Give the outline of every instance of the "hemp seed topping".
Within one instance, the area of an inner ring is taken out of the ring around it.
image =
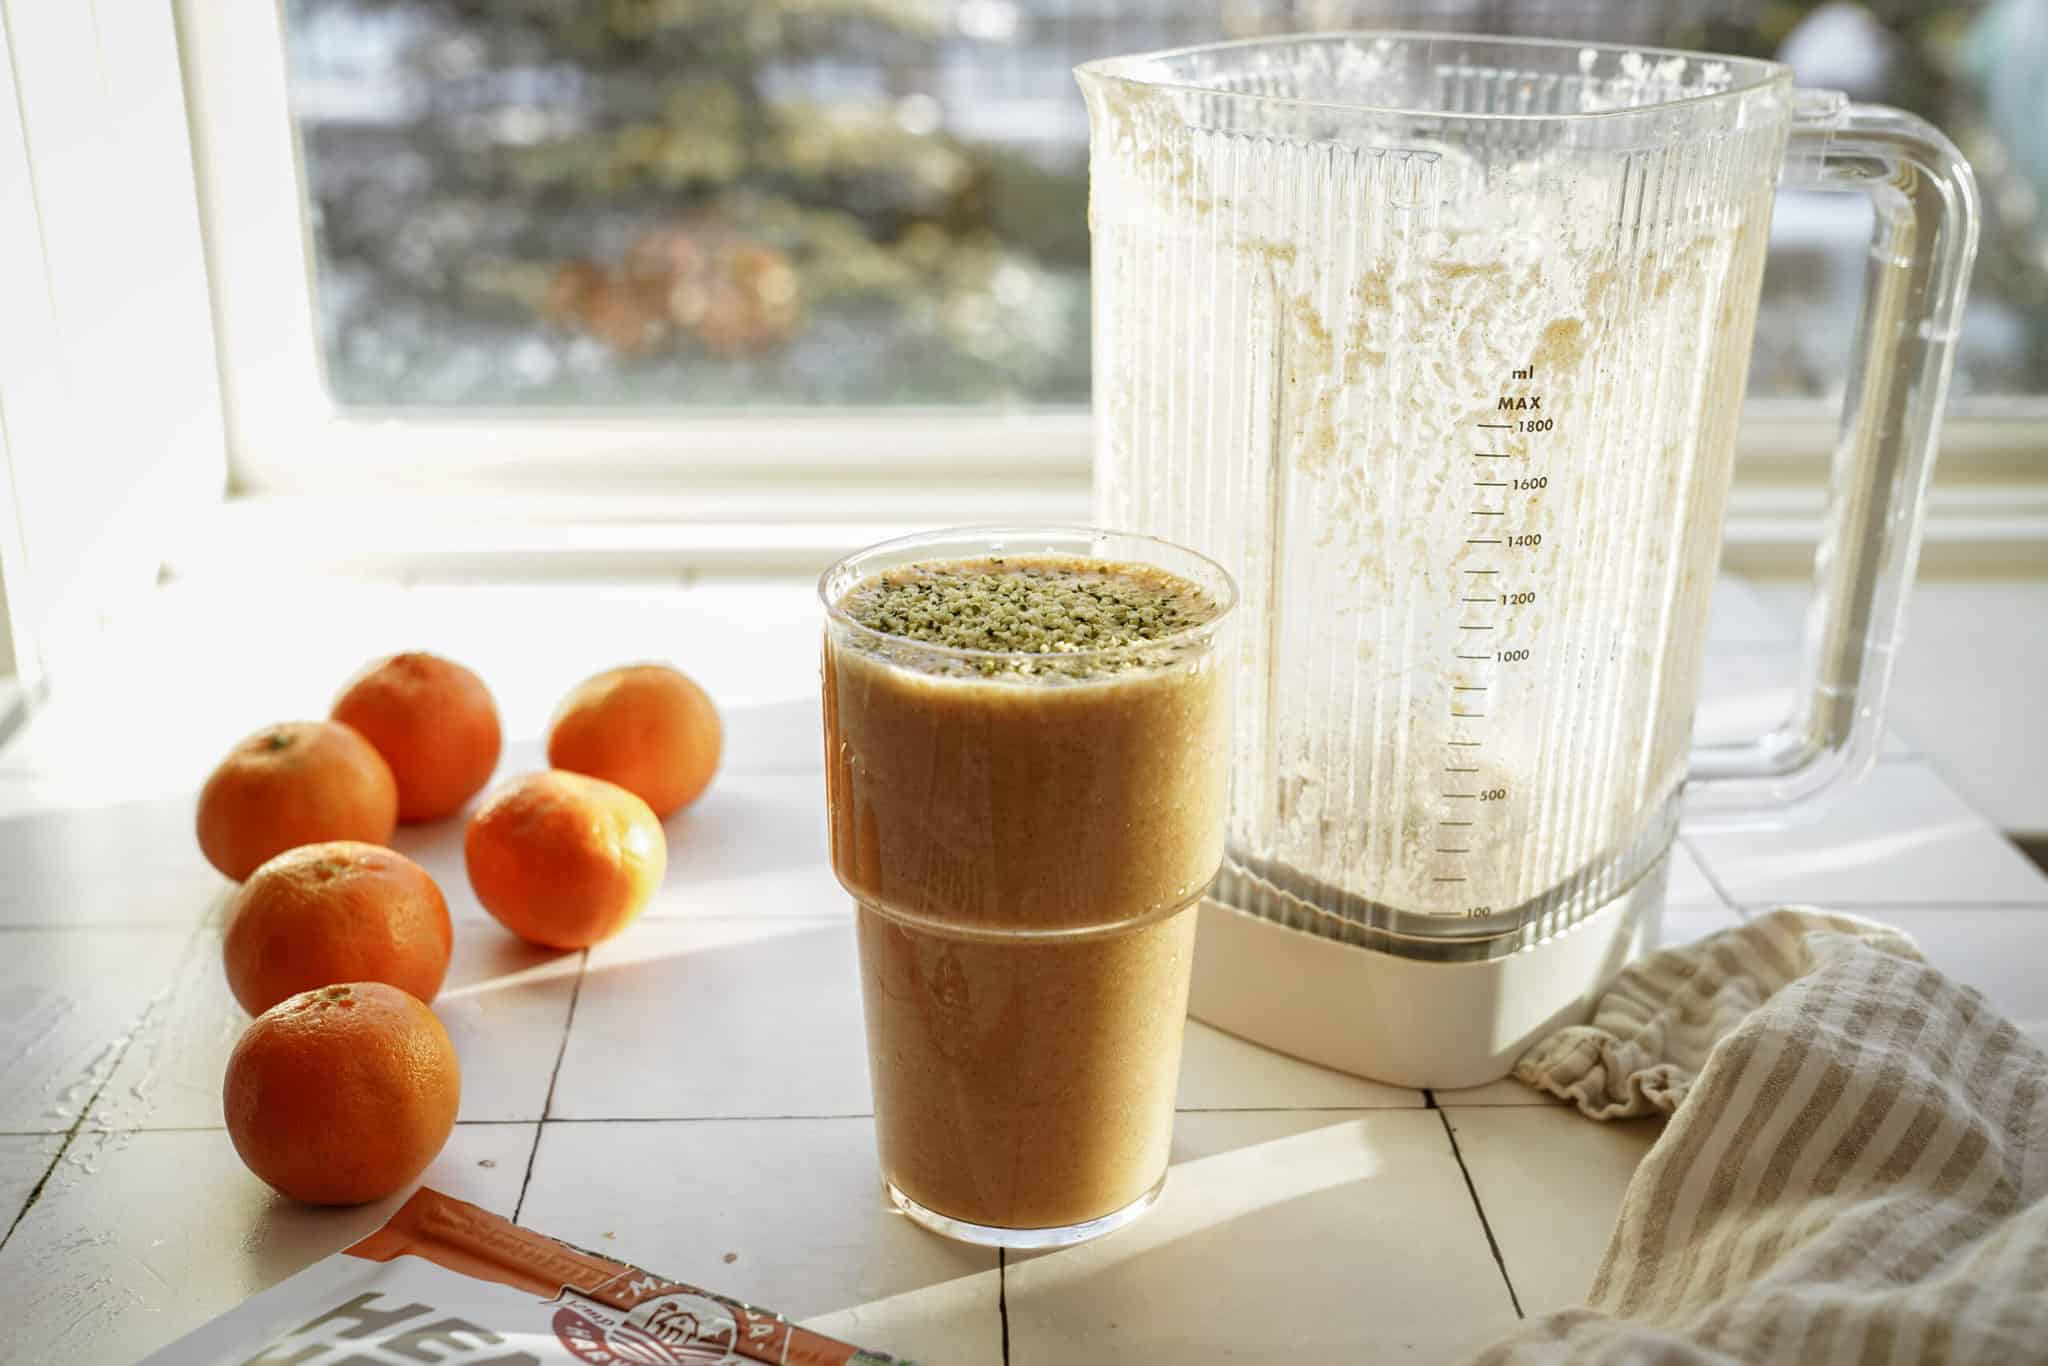
[[[926,562],[885,572],[855,586],[843,599],[848,615],[865,627],[892,637],[953,648],[1053,656],[1114,649],[1159,641],[1201,624],[1215,614],[1214,603],[1185,579],[1148,566],[1065,557],[1040,556]],[[1016,661],[1007,671],[1037,672],[1027,661]],[[1003,672],[1003,665],[986,660],[982,673]],[[1157,661],[1135,660],[1123,668]]]

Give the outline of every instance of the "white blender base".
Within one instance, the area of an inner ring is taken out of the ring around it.
[[[1507,1075],[1526,1048],[1557,1027],[1587,1019],[1598,996],[1627,962],[1656,941],[1668,868],[1668,857],[1623,895],[1559,935],[1499,959],[1469,962],[1438,962],[1407,958],[1311,934],[1205,899],[1201,905],[1189,1006],[1190,1015],[1217,1028],[1313,1063],[1405,1087],[1450,1089],[1484,1084]]]

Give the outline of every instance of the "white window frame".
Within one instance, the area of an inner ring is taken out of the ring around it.
[[[0,0],[0,429],[0,624],[18,691],[30,692],[87,658],[102,622],[155,587],[168,549],[183,527],[218,505],[226,476],[215,350],[175,26],[169,8],[123,0]]]
[[[303,172],[290,116],[281,3],[176,0],[210,277],[234,492],[275,501],[405,492],[477,495],[497,500],[491,526],[501,527],[546,502],[545,520],[616,520],[629,503],[638,522],[723,522],[729,534],[708,553],[738,556],[747,535],[765,534],[791,562],[845,542],[840,526],[961,520],[980,513],[1085,515],[1092,445],[1088,415],[1082,410],[986,414],[924,409],[789,411],[680,410],[619,416],[528,409],[448,416],[430,410],[337,408],[325,384],[313,303],[313,245],[303,208]],[[1928,542],[1935,564],[1948,546],[1973,568],[2021,556],[2048,566],[2048,395],[2040,399],[1978,400],[1949,416]],[[1746,405],[1727,539],[1731,562],[1757,570],[1807,567],[1819,525],[1837,416],[1825,400],[1763,400]],[[306,531],[320,521],[309,505],[299,508]]]
[[[539,409],[452,417],[416,410],[337,409],[325,383],[314,309],[314,247],[303,211],[303,174],[289,112],[281,5],[180,0],[179,16],[222,363],[232,465],[238,491],[289,494],[371,489],[457,490],[494,487],[681,490],[701,487],[703,480],[846,485],[876,482],[1009,478],[1086,484],[1090,457],[1088,416],[1083,409],[991,415],[916,409],[791,412],[680,410],[614,417]]]

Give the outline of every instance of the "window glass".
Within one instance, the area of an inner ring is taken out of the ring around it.
[[[1985,189],[1986,228],[1957,373],[1958,396],[2048,393],[2048,123],[2039,116],[2048,73],[2048,7],[2035,2],[1850,4],[1501,0],[1385,5],[1296,0],[773,0],[287,0],[290,85],[317,257],[318,322],[329,387],[343,406],[698,408],[906,405],[990,408],[1084,405],[1089,394],[1085,123],[1070,67],[1096,56],[1273,32],[1364,26],[1451,28],[1663,44],[1788,59],[1803,81],[1920,111],[1964,145]],[[1825,396],[1837,391],[1862,284],[1868,208],[1850,196],[1784,195],[1779,206],[1750,389],[1760,396]]]

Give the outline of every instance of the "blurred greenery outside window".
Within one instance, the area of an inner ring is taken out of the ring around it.
[[[1089,386],[1085,115],[1069,69],[1096,56],[1262,34],[1348,27],[1442,28],[1688,47],[1789,60],[1802,82],[1912,109],[1951,133],[1974,164],[1985,192],[1986,226],[1953,390],[1959,399],[2048,394],[2048,0],[1874,4],[1486,2],[1376,5],[1307,0],[679,0],[286,0],[290,89],[316,250],[317,317],[328,385],[342,408],[777,409],[904,405],[1005,409],[1085,405]],[[1779,202],[1750,388],[1757,397],[1836,394],[1861,290],[1869,211],[1849,196],[1786,195]]]

